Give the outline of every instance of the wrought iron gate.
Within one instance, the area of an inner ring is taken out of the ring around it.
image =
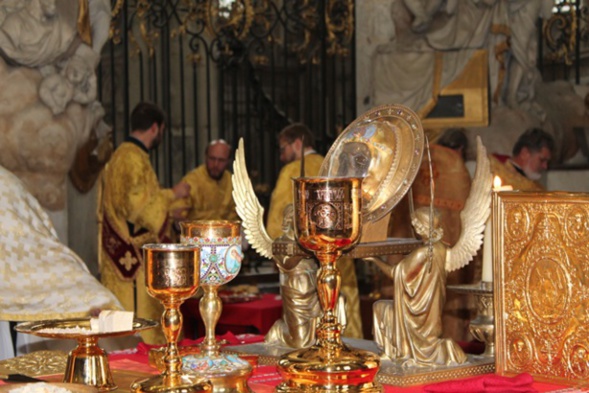
[[[143,99],[159,103],[168,114],[170,129],[162,145],[153,157],[160,179],[165,186],[170,186],[203,160],[204,148],[210,139],[223,138],[236,147],[239,137],[244,138],[250,176],[262,199],[271,190],[280,167],[276,137],[281,128],[290,122],[299,121],[308,124],[315,134],[318,151],[325,153],[341,129],[355,118],[354,0],[116,0],[113,4],[112,40],[105,47],[99,72],[101,101],[107,112],[106,121],[113,126],[113,142],[117,146],[128,133],[128,118],[135,104]]]

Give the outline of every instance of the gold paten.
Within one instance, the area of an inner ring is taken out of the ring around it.
[[[362,177],[363,219],[362,239],[366,237],[366,232],[373,232],[366,227],[384,218],[409,190],[419,170],[424,150],[424,132],[418,115],[407,107],[400,105],[383,105],[370,110],[352,122],[340,135],[329,150],[320,169],[319,175],[329,177]],[[386,240],[386,230],[378,233],[382,238],[373,240]],[[387,219],[384,224],[386,229]]]
[[[298,392],[302,391],[325,392],[380,392],[383,388],[374,380],[380,364],[379,357],[370,352],[351,348],[343,344],[341,337],[341,326],[335,314],[336,303],[339,296],[341,278],[336,263],[342,253],[354,247],[359,240],[362,228],[362,178],[331,178],[318,177],[293,179],[294,187],[295,235],[302,248],[314,254],[319,261],[320,268],[317,280],[317,291],[323,313],[316,330],[317,343],[308,348],[301,349],[285,354],[278,363],[277,369],[285,381],[277,387],[277,392]]]
[[[589,377],[589,272],[589,194],[581,193],[533,192],[500,192],[493,196],[493,245],[496,336],[496,363],[498,374],[508,374],[530,373],[535,379],[553,382],[586,382]]]
[[[167,342],[164,358],[165,369],[161,375],[136,381],[131,386],[131,390],[135,393],[184,393],[207,392],[212,391],[212,385],[207,381],[193,375],[189,375],[182,372],[182,360],[179,355],[177,343],[182,327],[182,315],[179,309],[184,300],[195,294],[199,286],[200,272],[200,249],[193,245],[171,244],[148,244],[143,246],[145,266],[146,286],[149,295],[159,300],[164,305],[164,310],[161,320],[162,329]]]
[[[19,323],[15,328],[18,332],[47,338],[68,339],[76,339],[78,343],[77,347],[70,351],[64,373],[63,382],[83,384],[96,387],[100,391],[109,391],[118,388],[112,377],[112,373],[110,369],[106,352],[98,346],[98,339],[108,337],[117,337],[134,334],[139,331],[152,328],[158,326],[156,322],[136,317],[133,322],[133,329],[128,331],[90,333],[90,318],[78,318],[76,319],[35,321]],[[70,332],[49,332],[45,329],[75,329],[82,328],[89,331],[88,333]]]
[[[236,276],[229,274],[227,268],[231,251],[237,252],[237,246],[226,246],[230,243],[238,243],[239,251],[241,259],[241,225],[240,221],[214,220],[202,220],[200,221],[187,221],[180,224],[182,242],[199,245],[202,253],[212,258],[214,253],[214,260],[202,260],[200,264],[209,263],[208,270],[201,269],[200,276],[201,283],[204,293],[199,303],[199,310],[205,326],[205,337],[200,346],[200,352],[191,354],[183,358],[185,372],[192,373],[211,382],[215,393],[237,392],[242,393],[250,392],[247,382],[253,371],[252,365],[236,356],[231,356],[220,352],[220,346],[215,337],[215,329],[222,312],[223,305],[218,293],[219,286],[227,283]],[[216,247],[216,252],[211,251]],[[237,259],[232,260],[237,263]]]
[[[68,356],[64,351],[48,351],[37,351],[24,355],[0,361],[0,374],[5,375],[15,373],[33,376],[60,374],[64,373],[66,367]]]

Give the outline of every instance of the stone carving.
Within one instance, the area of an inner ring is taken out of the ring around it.
[[[97,84],[95,70],[100,58],[100,51],[107,38],[110,20],[110,2],[106,0],[2,0],[0,5],[0,84],[3,88],[0,92],[0,163],[21,178],[45,208],[52,210],[61,210],[65,205],[65,178],[72,165],[76,152],[92,136],[98,140],[108,137],[110,129],[102,120],[105,111],[97,100]]]

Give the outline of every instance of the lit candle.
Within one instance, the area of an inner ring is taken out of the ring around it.
[[[493,282],[493,264],[492,241],[492,214],[490,214],[488,219],[486,225],[484,233],[482,274],[482,281],[487,282]],[[493,192],[510,191],[514,189],[511,185],[501,186],[501,179],[495,175],[493,183]]]

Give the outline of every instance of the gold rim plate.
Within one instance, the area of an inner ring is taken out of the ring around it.
[[[424,131],[418,115],[405,106],[396,104],[376,107],[356,119],[341,133],[328,152],[318,175],[332,177],[363,177],[363,222],[374,222],[387,215],[408,191],[418,172],[422,159],[424,147]]]
[[[86,329],[90,329],[90,318],[77,318],[75,319],[53,320],[48,320],[25,322],[16,325],[15,330],[22,333],[35,335],[41,337],[67,339],[77,339],[87,337],[114,337],[130,335],[140,331],[156,327],[158,323],[152,320],[140,318],[134,318],[133,323],[133,329],[126,331],[104,332],[95,333],[65,332],[42,332],[46,329],[72,329],[77,327]]]
[[[81,384],[71,383],[44,382],[43,382],[43,384],[50,385],[54,387],[59,388],[66,389],[73,393],[95,393],[98,391],[96,387]],[[0,393],[7,393],[12,390],[24,387],[28,385],[36,386],[42,382],[31,382],[29,383],[12,383],[0,386]]]

